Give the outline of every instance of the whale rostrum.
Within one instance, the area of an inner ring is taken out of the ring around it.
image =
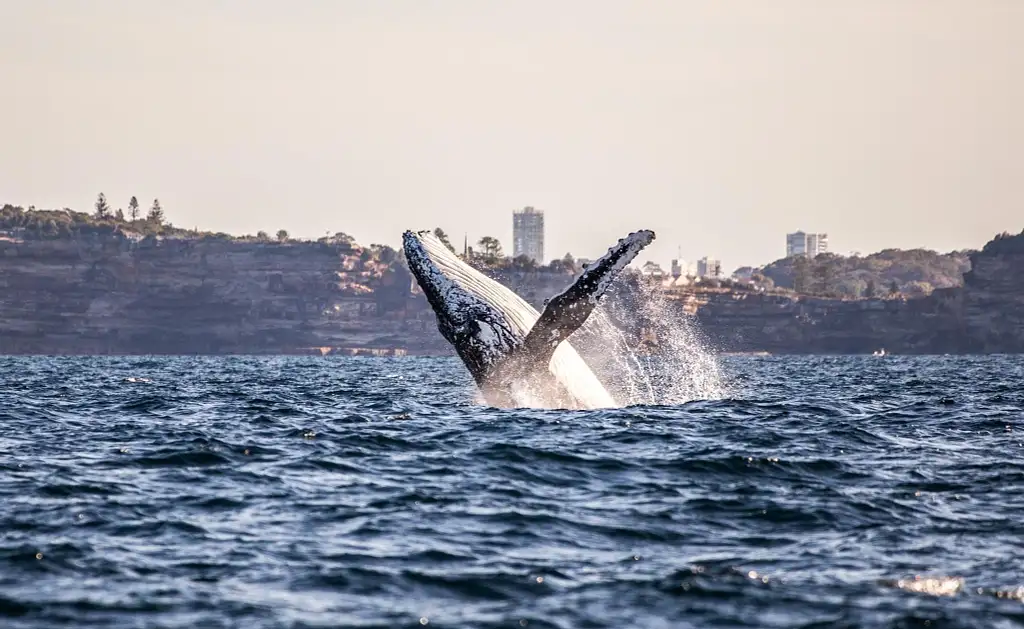
[[[589,265],[565,290],[549,299],[540,313],[512,291],[470,266],[430,232],[404,232],[403,245],[409,267],[435,313],[439,332],[453,347],[473,377],[486,403],[501,408],[530,406],[583,409],[614,407],[616,402],[568,341],[569,336],[583,325],[615,278],[656,237],[652,231],[640,230],[622,238],[599,259]]]

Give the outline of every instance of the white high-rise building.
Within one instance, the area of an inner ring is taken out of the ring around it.
[[[807,239],[807,249],[812,257],[820,254],[827,253],[828,249],[828,236],[824,233],[820,233],[816,234],[808,234]]]
[[[721,274],[721,261],[707,257],[697,260],[697,277],[704,278],[718,278]]]
[[[526,256],[538,264],[544,264],[544,214],[542,210],[537,210],[530,205],[521,210],[513,211],[513,257]]]
[[[802,231],[786,234],[786,257],[791,257],[801,255],[812,258],[828,251],[828,235],[824,233],[809,234]]]
[[[678,280],[684,273],[684,261],[678,258],[671,261],[671,275],[674,279]]]

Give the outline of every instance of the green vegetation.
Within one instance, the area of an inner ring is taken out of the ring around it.
[[[147,220],[157,225],[161,225],[164,221],[164,213],[161,205],[158,199],[154,199],[153,203],[147,215]]]
[[[812,259],[800,256],[778,260],[756,271],[773,282],[776,287],[791,289],[799,293],[826,297],[869,298],[904,295],[913,297],[930,294],[934,289],[961,286],[963,273],[970,269],[969,251],[957,251],[944,254],[922,249],[904,250],[889,249],[867,256],[843,256],[835,254],[821,254]]]
[[[486,262],[493,264],[499,262],[504,257],[501,244],[497,239],[489,236],[484,236],[478,241],[478,245],[481,249],[481,254]]]
[[[211,239],[244,241],[275,242],[266,231],[259,231],[255,237],[246,235],[236,237],[225,233],[179,228],[167,221],[160,199],[154,199],[145,217],[140,219],[140,206],[136,196],[132,196],[127,204],[128,210],[127,214],[121,209],[112,212],[105,193],[99,193],[95,202],[93,214],[71,210],[67,208],[56,210],[39,210],[32,206],[27,209],[10,204],[0,206],[0,237],[15,238],[26,240],[71,240],[83,238],[125,238],[142,239],[148,237],[156,237],[180,239]],[[355,246],[355,239],[342,232],[338,232],[331,236],[320,238],[317,242],[350,247]],[[276,242],[293,242],[288,232],[282,229],[276,233]]]
[[[1005,232],[997,235],[982,248],[985,253],[997,253],[1001,254],[1024,253],[1024,230],[1021,233],[1016,235]]]
[[[871,255],[846,257],[834,254],[821,254],[814,258],[796,257],[782,259],[758,269],[739,269],[761,289],[791,290],[801,294],[841,298],[872,298],[928,295],[935,289],[960,286],[970,266],[969,251],[956,251],[944,254],[922,249],[906,250],[888,249]],[[0,237],[33,240],[158,237],[188,239],[209,239],[272,243],[294,243],[286,229],[278,230],[274,239],[265,231],[237,237],[228,234],[178,228],[168,222],[159,199],[154,199],[145,217],[141,219],[138,199],[132,195],[127,205],[127,214],[120,209],[113,212],[105,194],[99,193],[92,214],[65,209],[40,210],[7,204],[0,208]],[[490,274],[533,272],[543,272],[570,275],[579,273],[584,267],[569,254],[541,266],[525,256],[513,258],[505,255],[501,243],[495,237],[483,236],[477,243],[479,251],[469,247],[465,257],[471,265]],[[367,248],[359,247],[353,237],[342,231],[316,239],[318,243],[334,246],[355,253],[362,261],[391,268],[405,266],[403,251],[375,243]],[[1024,253],[1024,235],[1000,234],[984,246],[985,253]],[[446,233],[438,227],[433,232],[451,251],[456,252]],[[746,283],[719,281],[715,283],[722,288],[750,289]]]
[[[135,235],[139,237],[151,236],[178,237],[182,238],[215,235],[208,232],[200,234],[193,230],[180,229],[163,222],[163,212],[158,201],[154,201],[154,208],[146,219],[138,219],[137,202],[129,204],[129,216],[136,215],[135,219],[126,219],[123,210],[112,212],[105,196],[101,193],[97,198],[92,215],[67,208],[56,210],[39,210],[34,207],[25,208],[8,204],[0,208],[0,232],[7,236],[31,240],[75,239],[85,237],[106,237]]]
[[[100,220],[110,218],[110,209],[105,196],[101,191],[98,196],[95,206],[95,217]]]
[[[538,265],[535,261],[524,255],[513,257],[504,255],[501,243],[495,238],[488,236],[484,236],[477,243],[481,250],[477,251],[470,247],[468,251],[468,263],[478,269],[485,272],[544,272],[570,275],[581,272],[583,267],[568,253],[561,259],[552,260],[548,265]]]

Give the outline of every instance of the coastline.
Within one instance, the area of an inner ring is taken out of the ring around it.
[[[450,347],[438,333],[432,310],[396,251],[382,246],[362,247],[346,239],[278,242],[220,237],[134,239],[115,230],[72,238],[0,240],[0,356],[55,355],[187,356],[252,355],[451,356]],[[664,307],[658,318],[690,321],[709,347],[724,355],[870,355],[881,348],[898,355],[1024,354],[1024,234],[999,236],[970,256],[970,271],[963,274],[961,286],[938,289],[919,297],[845,299],[757,289],[749,286],[671,286],[635,272],[620,278],[620,296],[630,313],[628,302],[657,292]],[[574,272],[557,265],[547,268],[481,268],[536,307],[565,287]],[[627,334],[643,337],[650,322],[626,319]]]

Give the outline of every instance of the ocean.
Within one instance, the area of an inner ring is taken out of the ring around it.
[[[1019,627],[1024,619],[1024,357],[725,357],[718,359],[718,398],[594,411],[495,410],[476,404],[473,383],[459,361],[449,358],[345,358],[329,357],[2,357],[0,373],[0,627],[289,627]]]

